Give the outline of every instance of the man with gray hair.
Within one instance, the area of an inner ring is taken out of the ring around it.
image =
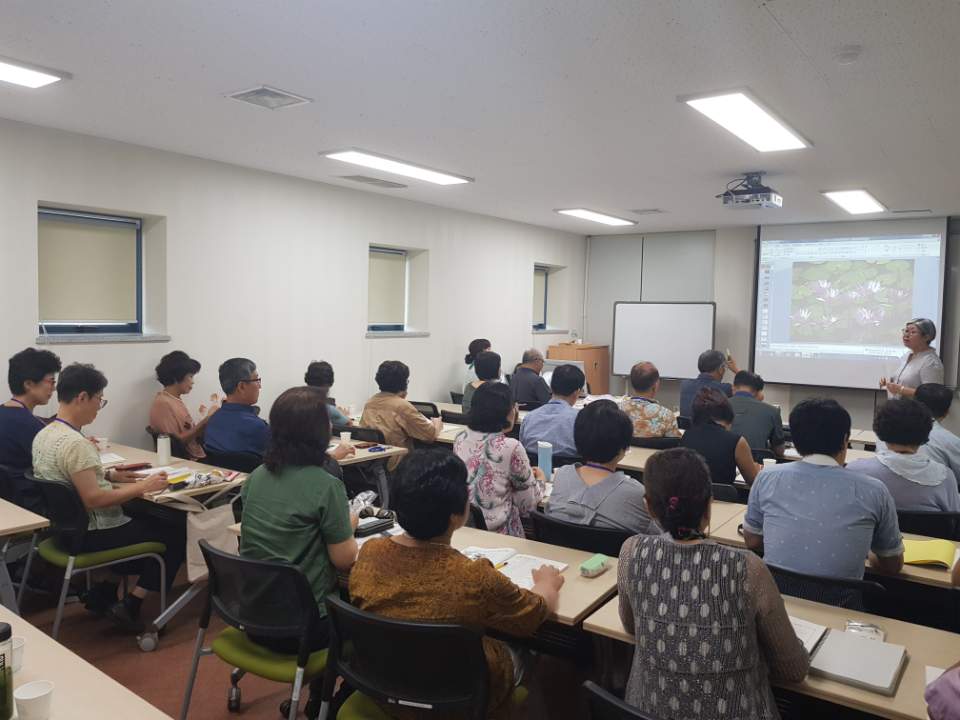
[[[547,403],[551,398],[552,394],[549,386],[540,374],[544,366],[544,359],[542,353],[534,347],[523,352],[521,363],[514,372],[510,385],[514,401],[529,408],[538,407]]]
[[[253,361],[245,358],[231,358],[219,366],[219,380],[226,398],[218,412],[211,416],[206,428],[204,440],[205,447],[216,452],[234,453],[238,452],[264,455],[270,434],[268,423],[258,416],[256,407],[262,384],[262,380]]]
[[[693,400],[699,390],[705,387],[718,390],[728,397],[732,396],[732,385],[722,382],[726,370],[730,369],[735,375],[739,371],[736,362],[719,350],[710,349],[703,352],[698,359],[698,367],[699,375],[693,379],[684,380],[681,384],[680,401],[679,405],[680,415],[687,418],[691,418]]]

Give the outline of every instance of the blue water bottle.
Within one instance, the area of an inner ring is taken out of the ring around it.
[[[551,443],[543,441],[537,441],[538,452],[537,463],[539,468],[543,471],[545,479],[549,483],[552,479],[552,457],[553,449]]]

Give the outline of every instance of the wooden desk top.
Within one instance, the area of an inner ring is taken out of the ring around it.
[[[135,718],[139,720],[171,720],[171,718],[20,617],[0,605],[0,620],[11,625],[14,636],[24,637],[24,665],[14,676],[14,687],[37,680],[50,680],[54,685],[50,719],[70,718],[74,720],[102,720],[106,718]]]
[[[787,611],[792,616],[830,627],[842,630],[846,621],[851,619],[874,623],[885,631],[887,642],[903,645],[908,649],[909,658],[896,695],[892,698],[819,677],[807,677],[801,684],[784,686],[813,697],[896,720],[925,720],[927,716],[923,693],[925,686],[925,667],[929,665],[943,669],[950,667],[960,659],[960,636],[952,633],[790,597],[783,596]],[[619,617],[618,600],[614,598],[585,620],[583,626],[586,631],[633,645],[635,639],[625,631]]]
[[[404,455],[408,452],[406,448],[395,446],[384,445],[380,445],[386,449],[382,451],[373,452],[368,448],[355,448],[356,455],[338,461],[338,465],[345,466],[360,464],[384,459],[400,455]],[[350,444],[356,444],[355,441]]]
[[[15,535],[49,527],[50,523],[48,519],[23,508],[13,503],[0,499],[0,537]]]

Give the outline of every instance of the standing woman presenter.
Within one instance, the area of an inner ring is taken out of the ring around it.
[[[888,379],[884,378],[880,379],[880,387],[886,389],[889,397],[913,398],[917,387],[924,383],[932,383],[943,384],[944,374],[943,364],[935,349],[929,345],[936,337],[936,326],[930,319],[916,318],[907,322],[902,332],[902,344],[911,351],[904,358],[896,373]]]

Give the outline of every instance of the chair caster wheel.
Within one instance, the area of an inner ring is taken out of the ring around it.
[[[229,712],[234,713],[239,712],[241,701],[241,691],[239,687],[231,687],[228,692],[227,707]]]
[[[139,648],[143,652],[153,652],[157,647],[159,643],[159,635],[155,632],[149,632],[141,635],[137,639]]]
[[[279,709],[280,713],[283,718],[288,718],[290,712],[291,704],[290,699],[284,701],[280,704]]]

